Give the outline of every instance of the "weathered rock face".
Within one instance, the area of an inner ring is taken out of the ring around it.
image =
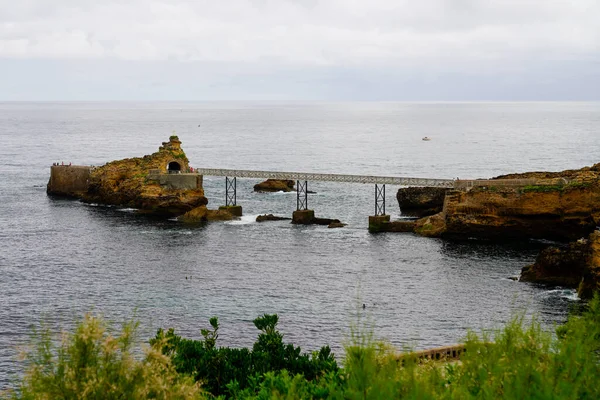
[[[397,198],[402,214],[410,215],[420,217],[432,215],[441,212],[443,208],[444,200],[445,196],[449,189],[443,188],[421,187],[409,187],[407,188],[400,188],[397,193]]]
[[[103,166],[92,170],[88,179],[88,190],[80,197],[87,202],[120,205],[139,209],[141,211],[160,215],[177,216],[185,213],[199,206],[206,205],[208,202],[201,187],[194,189],[171,189],[161,185],[157,182],[147,177],[150,170],[158,170],[165,174],[168,169],[184,171],[188,170],[188,160],[181,147],[181,143],[176,136],[172,136],[169,142],[164,142],[158,152],[139,158],[132,158],[110,162]]]
[[[231,220],[235,217],[231,213],[226,210],[222,209],[218,210],[209,210],[206,206],[202,205],[193,209],[178,217],[178,220],[185,223],[198,223],[210,221],[224,221]]]
[[[429,237],[440,237],[444,233],[446,228],[445,219],[445,214],[446,213],[443,212],[430,216],[422,218],[416,221],[414,225],[414,232],[422,236]]]
[[[563,173],[534,173],[504,176],[512,179],[529,178],[539,176],[537,185],[519,186],[493,186],[493,180],[487,187],[476,187],[467,192],[455,191],[448,192],[445,197],[444,211],[437,216],[435,229],[422,229],[433,227],[426,221],[418,221],[416,232],[432,236],[463,238],[510,239],[532,238],[571,241],[589,235],[600,222],[600,163],[594,166],[575,171],[570,170]]]
[[[543,250],[538,255],[534,264],[524,267],[521,272],[520,281],[527,282],[535,282],[576,288],[581,281],[584,271],[589,260],[589,241],[585,240],[581,240],[569,244],[561,248],[555,247],[550,247]]]
[[[560,248],[550,247],[542,251],[538,256],[534,264],[524,267],[519,280],[525,282],[533,282],[577,288],[579,296],[583,298],[591,298],[594,292],[600,290],[600,231],[595,231],[586,239],[581,239]]]
[[[578,288],[578,293],[581,298],[591,298],[594,292],[600,291],[600,231],[595,231],[589,238],[589,247],[588,260],[582,279]]]
[[[277,192],[281,191],[286,192],[295,191],[294,186],[295,182],[292,180],[287,180],[267,179],[267,180],[255,185],[254,186],[254,191],[259,192]]]
[[[47,187],[47,194],[52,195],[80,198],[87,190],[88,186],[88,181],[92,168],[87,166],[53,165],[51,168],[51,175]]]

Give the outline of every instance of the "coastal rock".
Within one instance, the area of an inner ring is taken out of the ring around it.
[[[47,185],[47,194],[57,196],[80,198],[84,195],[88,188],[88,182],[90,174],[93,168],[88,166],[54,165],[51,168],[51,174],[50,179]]]
[[[204,205],[195,208],[178,217],[178,220],[185,223],[196,223],[212,221],[224,221],[231,220],[235,217],[230,213],[224,209],[216,210],[210,210]]]
[[[446,194],[450,189],[445,188],[423,187],[410,187],[399,189],[396,196],[402,213],[404,215],[409,215],[419,217],[423,217],[436,214],[443,210],[444,199]]]
[[[386,232],[403,232],[405,233],[410,232],[414,232],[415,227],[416,225],[416,221],[409,221],[403,220],[405,221],[390,221],[390,222],[386,224],[385,229]]]
[[[264,215],[260,215],[256,217],[256,222],[275,221],[287,220],[291,220],[291,218],[287,217],[274,216],[273,214],[266,214]]]
[[[600,231],[595,231],[586,239],[581,239],[561,247],[549,247],[541,252],[534,263],[523,268],[519,280],[523,282],[532,282],[576,288],[581,298],[589,298],[600,289]]]
[[[298,210],[293,212],[291,224],[308,225],[325,225],[329,226],[331,224],[341,224],[341,221],[337,219],[319,218],[314,216],[314,210]]]
[[[577,288],[582,278],[585,268],[589,261],[589,240],[580,240],[561,247],[550,247],[541,251],[537,257],[534,264],[524,267],[521,272],[520,281],[525,282],[533,282]]]
[[[414,232],[422,236],[429,237],[440,237],[444,233],[446,228],[445,217],[445,212],[440,213],[417,220],[414,224]]]
[[[290,192],[295,190],[294,188],[295,182],[292,180],[267,179],[267,180],[260,183],[254,185],[254,192],[277,192],[281,191],[286,192]]]
[[[435,230],[429,219],[420,220],[417,224],[416,232],[428,236],[439,236],[447,238],[477,238],[507,240],[534,238],[568,242],[589,235],[600,222],[600,164],[578,170],[570,170],[559,173],[548,173],[536,172],[525,174],[506,175],[498,178],[507,179],[522,179],[533,180],[524,185],[517,182],[511,185],[494,184],[494,180],[490,180],[488,186],[477,186],[467,191],[451,191],[446,194],[443,213],[437,214]]]
[[[326,225],[328,226],[332,224],[341,224],[341,221],[337,219],[321,218],[320,218],[317,217],[313,218],[311,223],[313,224],[320,225]]]
[[[332,229],[335,228],[342,228],[346,226],[347,224],[340,222],[336,220],[337,221],[332,222],[328,224],[328,228]]]
[[[141,212],[169,216],[177,216],[208,203],[199,180],[194,189],[174,189],[166,185],[162,185],[150,176],[151,171],[164,174],[186,172],[189,168],[189,162],[181,147],[181,143],[176,136],[171,136],[170,141],[162,143],[157,152],[140,158],[131,158],[110,162],[100,167],[92,169],[89,176],[87,190],[79,196],[85,202],[118,205],[135,208]],[[193,176],[189,177],[196,182]]]
[[[596,231],[590,235],[588,239],[589,246],[588,261],[578,288],[578,293],[581,298],[591,298],[595,292],[600,291],[600,231]]]

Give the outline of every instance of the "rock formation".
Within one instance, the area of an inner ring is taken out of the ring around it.
[[[533,282],[577,288],[581,298],[590,298],[593,292],[600,289],[600,231],[596,231],[585,238],[561,247],[550,247],[542,251],[538,256],[534,264],[523,267],[519,281]]]
[[[295,190],[294,188],[295,182],[292,180],[267,179],[267,180],[260,183],[254,185],[254,191],[259,192],[277,192],[281,191],[286,192],[290,192]]]
[[[210,221],[224,221],[231,220],[235,217],[233,215],[225,210],[221,209],[217,210],[212,210],[208,209],[204,204],[200,206],[195,208],[178,217],[178,220],[185,223],[198,223]]]
[[[177,216],[208,203],[201,185],[194,189],[173,189],[151,179],[149,175],[152,170],[163,174],[169,172],[187,171],[189,163],[187,158],[181,147],[181,143],[176,136],[171,136],[170,141],[162,143],[157,152],[140,158],[131,158],[110,162],[91,171],[88,182],[88,190],[80,197],[87,202],[118,205],[135,208],[143,212],[169,216]]]
[[[287,217],[274,216],[273,214],[266,214],[264,215],[260,215],[256,217],[256,222],[275,221],[287,220],[291,220],[291,218]]]
[[[468,191],[451,191],[446,194],[443,211],[433,216],[418,220],[414,231],[422,235],[452,238],[519,239],[527,238],[546,239],[561,241],[571,241],[589,235],[600,222],[600,163],[591,167],[554,173],[537,172],[522,174],[506,175],[495,179],[522,179],[532,180],[535,184],[522,185],[517,181],[512,184],[494,184],[494,180],[490,180],[488,186],[477,186]]]
[[[396,196],[402,213],[403,215],[407,215],[419,217],[423,217],[436,214],[443,210],[444,199],[446,194],[450,189],[445,188],[423,187],[410,187],[399,189]]]

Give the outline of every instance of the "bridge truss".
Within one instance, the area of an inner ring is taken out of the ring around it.
[[[250,178],[288,180],[295,180],[297,189],[297,210],[308,210],[308,181],[344,182],[348,183],[375,184],[375,215],[385,215],[385,184],[401,186],[454,188],[456,181],[449,179],[438,179],[382,176],[337,174],[291,172],[224,169],[196,168],[195,173],[208,176],[224,176],[226,181],[226,205],[236,205],[236,178]]]

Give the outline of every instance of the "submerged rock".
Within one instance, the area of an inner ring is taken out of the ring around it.
[[[287,217],[274,216],[273,214],[266,214],[264,215],[260,215],[256,217],[256,222],[274,221],[287,220],[291,220],[291,218]]]
[[[268,179],[260,183],[254,185],[254,191],[259,192],[280,192],[278,191],[288,192],[295,191],[294,187],[295,183],[293,180],[284,180],[272,179]]]

